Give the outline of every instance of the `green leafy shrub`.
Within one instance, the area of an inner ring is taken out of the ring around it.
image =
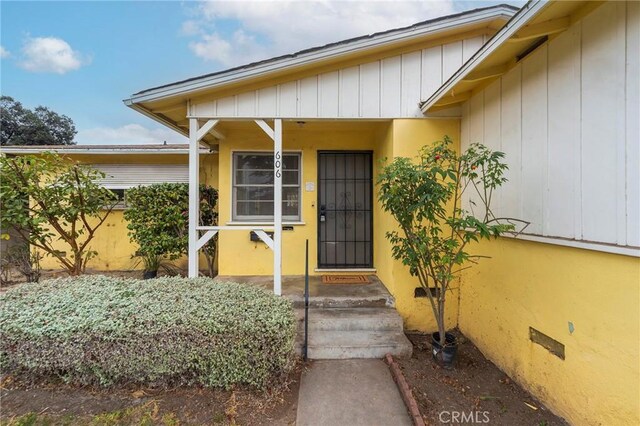
[[[165,256],[170,260],[175,260],[184,254],[188,241],[188,186],[180,183],[163,183],[128,189],[127,194],[127,202],[129,207],[124,213],[125,219],[129,222],[128,226],[130,239],[139,245],[139,254],[145,256]]]
[[[157,270],[163,259],[175,260],[188,253],[188,200],[189,196],[188,185],[183,183],[162,183],[129,189],[127,193],[127,202],[129,207],[124,214],[125,219],[129,222],[128,226],[130,239],[139,245],[138,255],[145,261],[145,270]],[[206,185],[200,185],[200,225],[210,226],[217,225],[217,207],[218,193],[216,189]],[[200,251],[206,255],[210,275],[212,275],[217,243],[217,238],[213,238]]]
[[[38,156],[31,155],[10,157],[0,154],[0,229],[12,229],[18,239],[54,258],[71,276],[82,274],[85,270],[88,261],[98,254],[90,245],[95,236],[97,230],[104,222],[117,201],[114,192],[102,187],[99,182],[104,177],[103,173],[87,165],[80,164],[54,153],[46,152]]]
[[[296,321],[291,303],[264,290],[235,283],[215,283],[207,278],[188,279],[173,277],[145,280],[124,279],[101,276],[84,276],[76,278],[51,280],[37,284],[26,284],[10,290],[0,297],[0,368],[2,372],[29,379],[61,378],[68,383],[108,385],[130,383],[146,385],[201,385],[213,387],[228,387],[236,383],[264,387],[268,381],[281,374],[285,374],[292,368]]]

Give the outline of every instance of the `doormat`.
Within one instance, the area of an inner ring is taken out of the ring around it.
[[[322,275],[322,283],[325,284],[367,284],[370,282],[368,277],[364,275]]]

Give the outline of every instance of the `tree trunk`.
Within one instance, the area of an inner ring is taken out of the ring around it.
[[[208,272],[210,277],[213,278],[214,274],[214,257],[210,255],[205,253],[205,256],[207,263]]]
[[[72,266],[68,271],[69,275],[72,276],[78,276],[83,274],[84,270],[83,265],[83,258],[76,255]]]
[[[439,295],[438,301],[439,311],[438,326],[439,338],[441,346],[444,348],[446,343],[445,317],[445,302],[444,293],[441,288],[440,291],[443,293]]]

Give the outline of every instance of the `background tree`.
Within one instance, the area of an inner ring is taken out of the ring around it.
[[[0,156],[0,228],[5,229],[13,229],[22,240],[56,259],[61,266],[71,275],[78,275],[84,272],[87,262],[97,254],[89,245],[95,235],[96,230],[102,225],[118,200],[113,192],[100,186],[98,181],[104,178],[104,174],[88,166],[72,162],[52,153],[46,153],[41,156],[20,156],[14,157]],[[55,243],[59,241],[63,242],[63,248]]]
[[[1,96],[0,101],[0,142],[1,146],[10,145],[75,145],[74,138],[77,132],[73,121],[67,116],[59,114],[43,106],[38,106],[33,110],[23,107],[21,103],[8,96]]]

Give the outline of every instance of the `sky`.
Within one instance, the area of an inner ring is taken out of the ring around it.
[[[522,6],[524,1],[457,1],[451,0],[423,1],[203,1],[0,1],[0,94],[12,97],[30,109],[42,105],[72,118],[78,131],[76,141],[80,144],[138,144],[186,142],[186,138],[125,106],[121,101],[140,90],[336,41],[413,24],[421,21],[476,8],[505,3]]]

